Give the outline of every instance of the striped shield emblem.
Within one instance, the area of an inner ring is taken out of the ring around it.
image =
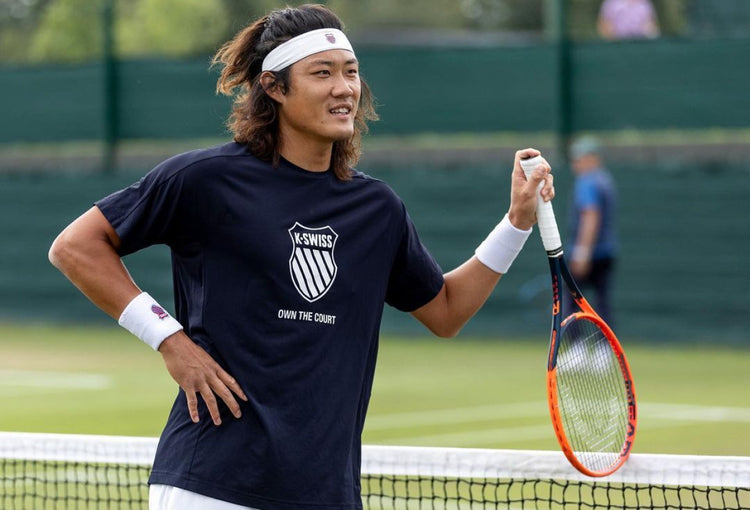
[[[294,226],[288,230],[292,241],[292,252],[289,263],[291,277],[295,287],[302,297],[309,302],[313,302],[324,296],[331,287],[337,274],[337,268],[334,257],[334,249],[338,236],[330,226],[315,228],[309,228],[295,222]]]

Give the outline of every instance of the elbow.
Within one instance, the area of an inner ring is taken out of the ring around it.
[[[439,336],[442,338],[450,339],[454,338],[459,334],[462,329],[462,327],[461,326],[457,326],[446,330],[442,332]]]
[[[49,249],[48,254],[48,259],[51,264],[56,268],[60,269],[62,265],[66,250],[65,245],[65,241],[62,239],[64,234],[60,234],[53,242]]]
[[[429,311],[425,310],[421,310],[413,314],[431,333],[440,338],[452,338],[458,335],[468,320],[469,319],[453,313],[448,309],[441,307],[437,309],[431,307]]]
[[[75,249],[74,244],[67,231],[62,231],[53,242],[48,252],[48,258],[51,264],[58,269],[64,272],[66,267],[69,267],[75,257],[74,254]]]
[[[83,271],[95,270],[105,258],[111,254],[117,255],[117,249],[113,240],[116,235],[111,227],[101,215],[96,213],[96,209],[92,208],[91,212],[86,213],[70,224],[58,235],[51,245],[48,251],[48,258],[51,264],[58,269],[69,278]]]
[[[452,338],[456,337],[461,330],[463,325],[459,325],[448,323],[431,326],[430,329],[433,334],[441,338]]]
[[[458,334],[460,332],[460,328],[457,328],[459,329],[444,331],[445,332],[436,333],[436,334],[439,338],[450,339],[455,338]]]

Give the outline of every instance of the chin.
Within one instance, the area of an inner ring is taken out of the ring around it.
[[[331,135],[331,140],[335,142],[340,141],[345,141],[351,139],[354,134],[354,129],[350,129],[352,130],[340,131],[337,133]]]

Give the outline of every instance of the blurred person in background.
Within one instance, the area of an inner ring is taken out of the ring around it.
[[[617,194],[614,180],[604,165],[601,153],[601,145],[596,138],[586,136],[575,141],[570,148],[571,167],[575,177],[571,207],[569,217],[568,242],[573,245],[566,247],[570,271],[580,286],[592,288],[596,296],[595,309],[610,326],[614,327],[611,291],[614,270],[618,249],[616,226]],[[574,303],[568,295],[567,302],[567,311],[573,310]]]
[[[542,163],[527,181],[519,159],[540,154],[532,148],[518,151],[513,162],[509,212],[463,265],[445,274],[424,247],[401,199],[384,183],[354,170],[367,120],[376,118],[369,90],[359,74],[359,63],[336,15],[323,6],[307,5],[274,11],[250,24],[220,49],[213,61],[223,69],[216,89],[236,100],[228,123],[235,142],[177,155],[162,163],[136,183],[101,200],[61,232],[50,249],[50,260],[94,303],[162,355],[167,369],[180,388],[161,436],[149,481],[151,510],[290,510],[294,509],[349,510],[361,508],[360,481],[361,437],[372,386],[384,303],[411,314],[437,336],[453,336],[479,310],[520,251],[536,220],[537,186],[543,182],[542,197],[551,201],[554,191],[549,165]],[[135,284],[120,258],[154,244],[165,244],[171,248],[176,313],[174,317]]]
[[[650,0],[604,0],[599,11],[597,26],[598,32],[601,37],[608,40],[657,38],[660,34],[659,25],[655,10]]]

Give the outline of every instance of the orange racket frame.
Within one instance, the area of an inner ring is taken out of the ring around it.
[[[637,425],[637,412],[635,390],[630,368],[621,345],[611,328],[595,311],[584,297],[570,274],[561,252],[549,255],[549,260],[553,285],[553,315],[547,371],[547,394],[549,409],[556,437],[565,456],[574,467],[587,476],[596,477],[606,476],[613,473],[623,465],[629,456],[634,442]],[[591,321],[604,333],[617,359],[623,379],[627,400],[627,428],[624,442],[617,461],[603,470],[593,470],[585,466],[577,457],[565,433],[563,422],[558,403],[558,397],[556,364],[561,330],[568,322],[582,318]],[[562,321],[561,278],[581,311],[570,315]]]

